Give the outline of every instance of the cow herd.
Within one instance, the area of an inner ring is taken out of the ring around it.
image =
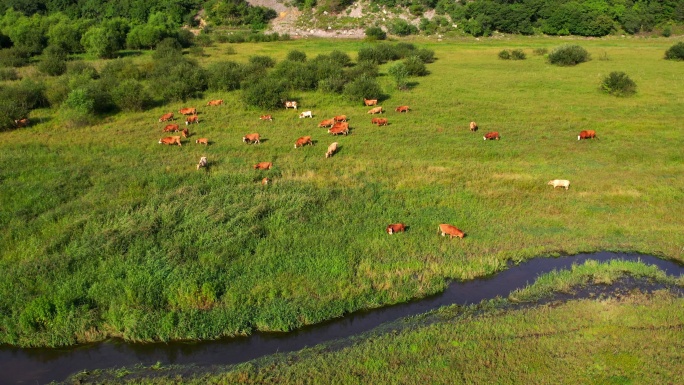
[[[322,120],[318,124],[318,128],[328,128],[327,132],[332,135],[348,135],[350,130],[347,115],[338,115],[331,118]],[[174,145],[182,146],[181,137],[186,138],[190,136],[187,126],[181,130],[179,124],[169,123],[163,129],[163,133],[181,132],[181,136],[167,136],[159,139],[159,144]],[[461,229],[449,224],[439,224],[438,233],[444,236],[464,238],[465,234]],[[182,108],[178,112],[186,117],[186,126],[192,123],[200,123],[196,108],[191,108]],[[364,99],[364,105],[373,107],[367,114],[380,114],[384,112],[383,107],[377,105],[378,99]],[[407,227],[404,223],[395,223],[387,226],[386,231],[389,235],[406,231]],[[262,142],[259,133],[252,133],[242,136],[242,142],[249,144],[258,144]],[[295,149],[308,145],[313,146],[314,142],[311,136],[304,136],[297,139],[294,144]],[[587,139],[598,139],[594,130],[582,130],[578,136],[578,140]],[[570,181],[561,179],[556,179],[548,182],[548,185],[568,189]],[[338,141],[329,145],[325,154],[325,158],[331,158],[338,150]],[[273,166],[273,162],[260,162],[253,165],[254,170],[270,170]],[[487,132],[483,137],[484,140],[499,140],[501,137],[498,131]],[[370,123],[379,126],[388,126],[388,118],[372,118]],[[159,123],[174,120],[174,113],[166,113],[159,118]],[[209,163],[206,157],[202,156],[197,165],[197,169],[206,168]],[[283,104],[286,109],[291,108],[297,109],[299,104],[295,101],[285,101]],[[394,108],[397,113],[405,113],[410,111],[410,106],[404,105]],[[299,114],[299,118],[313,118],[313,111],[305,111]],[[472,133],[479,129],[477,122],[471,121],[468,128]],[[208,102],[206,106],[218,106],[223,104],[223,100],[213,100]],[[198,138],[194,143],[208,145],[208,138]],[[259,119],[273,121],[272,115],[261,115]],[[262,185],[267,185],[273,181],[266,177],[261,180]]]

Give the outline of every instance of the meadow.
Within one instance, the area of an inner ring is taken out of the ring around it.
[[[678,40],[627,38],[585,39],[521,37],[512,39],[406,40],[435,51],[436,62],[428,65],[429,76],[411,79],[411,90],[397,91],[390,76],[380,76],[389,127],[373,127],[362,103],[317,91],[294,94],[303,110],[313,110],[314,119],[298,119],[296,110],[263,111],[242,105],[237,92],[207,93],[201,99],[155,107],[145,112],[111,115],[89,128],[66,128],[50,108],[31,112],[31,127],[0,133],[0,277],[0,342],[23,346],[61,346],[116,336],[135,341],[214,338],[260,330],[286,330],[340,316],[352,311],[405,301],[440,291],[449,279],[468,280],[500,271],[510,261],[599,250],[636,251],[683,261],[684,140],[681,134],[684,93],[683,63],[663,60],[664,51]],[[246,61],[251,55],[269,55],[281,61],[294,48],[312,57],[338,49],[352,56],[368,42],[311,39],[269,43],[219,44],[205,49],[202,65],[222,60]],[[158,116],[190,105],[199,108],[200,124],[190,127],[192,135],[181,147],[156,144],[162,134]],[[531,52],[537,48],[552,48],[567,42],[581,44],[594,58],[575,67],[555,67]],[[626,72],[639,86],[635,97],[615,98],[597,90],[603,77],[615,70]],[[340,113],[350,117],[351,135],[333,138],[315,124]],[[452,223],[466,232],[464,240],[438,237],[439,223]],[[524,49],[528,60],[504,61],[496,58],[500,49]],[[395,221],[408,224],[408,232],[387,236],[384,228]],[[258,131],[265,140],[259,145],[244,145],[242,135]],[[570,179],[569,191],[546,186],[550,179]],[[293,149],[295,139],[310,134],[316,145]],[[600,139],[577,142],[578,132],[595,129]],[[341,150],[330,159],[323,158],[328,144],[338,141]],[[273,161],[272,171],[254,171],[251,166],[260,161]],[[498,130],[500,141],[482,141],[482,134]],[[199,171],[194,167],[201,156],[209,158],[209,168]],[[223,107],[204,107],[210,99],[225,99]],[[409,114],[394,113],[394,106],[411,105]],[[481,131],[470,133],[467,123],[477,120]],[[209,137],[211,146],[195,145],[198,137]],[[272,112],[274,122],[259,121],[258,116]],[[269,186],[259,184],[263,176],[274,180]],[[134,57],[143,66],[151,55]],[[33,74],[31,66],[22,70],[24,76]]]

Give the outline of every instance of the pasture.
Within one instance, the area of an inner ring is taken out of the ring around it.
[[[204,339],[259,330],[286,330],[340,316],[347,312],[400,302],[439,291],[448,279],[472,279],[504,269],[508,261],[521,261],[531,257],[602,250],[637,251],[684,261],[684,200],[682,114],[684,107],[683,63],[662,60],[674,39],[605,38],[571,40],[589,50],[594,60],[572,67],[553,67],[531,52],[536,48],[554,48],[571,38],[522,38],[438,41],[421,39],[411,42],[435,51],[436,62],[426,65],[431,75],[410,79],[411,90],[398,92],[390,75],[379,78],[387,97],[379,102],[390,125],[374,126],[361,99],[356,103],[322,92],[294,93],[300,109],[265,111],[243,106],[236,92],[208,93],[201,99],[161,106],[144,112],[109,116],[90,128],[64,128],[50,109],[33,111],[31,127],[0,133],[0,314],[0,342],[24,346],[59,346],[117,336],[132,340]],[[369,42],[313,40],[231,45],[237,54],[227,55],[227,43],[208,48],[200,64],[223,60],[247,61],[250,55],[269,55],[281,61],[291,49],[302,50],[311,58],[338,48],[356,59],[356,51]],[[158,117],[185,107],[197,107],[200,122],[189,126],[191,135],[181,147],[158,145],[163,126]],[[624,70],[638,85],[636,96],[615,98],[597,90],[605,74]],[[342,113],[349,117],[350,135],[333,137],[317,123]],[[466,232],[466,238],[450,240],[436,235],[439,223],[451,223]],[[499,50],[520,48],[527,52],[528,60],[504,61],[497,58]],[[408,231],[390,236],[384,231],[388,223],[405,222]],[[581,130],[595,130],[600,139],[576,141]],[[311,135],[314,145],[293,149],[296,138]],[[553,178],[571,181],[569,190],[546,185]],[[243,135],[259,132],[261,144],[243,144]],[[491,130],[501,133],[499,141],[484,141],[482,136]],[[337,153],[326,160],[326,149],[333,142],[339,143]],[[257,162],[273,162],[271,170],[253,170]],[[298,119],[299,112],[313,110],[314,119]],[[412,107],[408,114],[393,111],[400,104]],[[212,99],[224,99],[223,106],[204,106]],[[477,121],[480,131],[469,132],[469,121]],[[196,170],[201,156],[207,157],[207,167]],[[201,137],[209,138],[209,146],[194,143]],[[142,66],[150,56],[146,54],[135,58]],[[273,122],[258,119],[263,114],[273,114]]]

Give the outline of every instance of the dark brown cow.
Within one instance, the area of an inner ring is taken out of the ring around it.
[[[500,138],[500,136],[498,132],[488,132],[490,133],[486,133],[483,137],[484,140],[499,140]]]
[[[223,104],[223,100],[212,100],[207,103],[207,106],[218,106]]]
[[[336,123],[335,119],[328,119],[321,121],[318,125],[318,127],[322,128],[325,127],[331,127]]]
[[[260,116],[260,120],[265,120],[272,121],[273,119],[272,120],[272,115],[268,114],[270,115],[264,115]]]
[[[409,106],[400,106],[395,109],[396,112],[409,112],[410,109]]]
[[[160,139],[158,143],[167,145],[178,144],[178,146],[182,146],[180,138],[182,137],[178,136],[171,136],[169,137],[160,138]]]
[[[208,139],[206,138],[200,138],[196,140],[197,145],[198,144],[201,144],[208,145]]]
[[[257,133],[251,133],[253,134],[248,134],[243,137],[242,139],[244,143],[250,143],[248,144],[256,143],[260,143],[260,135]]]
[[[478,126],[476,122],[472,121],[471,120],[469,127],[470,131],[474,132],[478,130]]]
[[[454,237],[458,237],[462,239],[465,235],[461,230],[454,226],[449,224],[440,224],[439,227],[438,233],[441,233],[442,236],[449,235],[451,240]]]
[[[370,114],[374,114],[383,113],[383,108],[380,106],[378,107],[373,108],[366,113]]]
[[[199,118],[197,115],[187,116],[185,123],[187,125],[194,123],[198,124],[199,122]]]
[[[294,148],[301,147],[302,147],[307,144],[312,145],[313,145],[313,143],[311,139],[311,136],[305,136],[297,139],[295,145],[294,143]]]
[[[181,108],[178,112],[183,115],[196,115],[196,108],[192,107],[190,108]]]
[[[346,122],[348,120],[346,115],[341,115],[339,116],[335,116],[334,119],[335,122]]]
[[[253,168],[256,169],[270,170],[272,167],[272,163],[270,162],[261,162],[254,165]]]
[[[175,132],[180,131],[180,128],[178,124],[169,124],[164,127],[163,132]]]
[[[27,127],[30,123],[29,119],[27,118],[23,118],[14,121],[17,128]]]
[[[399,232],[404,232],[405,230],[405,225],[402,223],[397,223],[395,224],[389,224],[386,229],[386,232],[391,235],[392,234]]]
[[[388,125],[388,119],[384,118],[372,118],[371,122],[373,123],[371,124],[376,124],[379,126],[384,126]]]
[[[365,106],[370,106],[377,105],[378,101],[377,99],[367,99],[363,98]]]
[[[298,104],[296,101],[285,101],[284,104],[286,109],[289,108],[295,108],[293,109],[297,110]]]
[[[164,114],[160,117],[159,122],[163,122],[171,120],[173,120],[174,116],[174,114],[172,113],[166,113],[168,114]]]
[[[595,131],[593,130],[582,130],[578,136],[578,140],[585,139],[592,139],[594,138],[599,139],[596,135]]]

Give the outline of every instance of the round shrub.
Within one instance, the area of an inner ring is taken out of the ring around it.
[[[678,42],[672,46],[666,51],[665,55],[665,59],[670,60],[684,60],[684,42]]]
[[[287,60],[292,61],[301,62],[305,62],[307,59],[306,53],[296,50],[291,50],[293,51],[289,51],[286,57]]]
[[[506,50],[503,50],[498,53],[498,55],[499,59],[504,60],[508,60],[511,58],[511,54],[510,51]]]
[[[418,28],[415,26],[402,19],[395,19],[394,22],[390,23],[388,27],[388,31],[392,34],[399,36],[407,36],[413,34],[418,34]]]
[[[152,99],[142,84],[136,80],[132,79],[128,79],[123,81],[111,90],[111,96],[114,104],[122,111],[143,111]]]
[[[409,75],[408,70],[404,62],[397,62],[390,66],[388,70],[389,75],[393,77],[397,85],[397,89],[404,90],[408,88],[408,85],[406,79]]]
[[[169,101],[174,100],[186,100],[193,97],[198,97],[200,93],[206,89],[207,85],[207,76],[206,71],[195,62],[187,59],[182,59],[177,61],[158,61],[151,75],[151,83],[155,95],[159,95],[165,100]]]
[[[521,49],[511,50],[511,59],[516,60],[525,60],[526,58],[526,54]]]
[[[636,93],[636,84],[628,75],[623,72],[616,72],[614,71],[604,78],[601,84],[601,90],[609,94],[616,96],[628,96],[632,95]]]
[[[412,56],[407,58],[403,61],[410,76],[424,76],[428,74],[428,72],[425,65],[422,61],[418,56]]]
[[[349,79],[355,79],[362,76],[373,77],[378,77],[379,73],[378,65],[372,61],[360,61],[354,66],[349,68],[345,71]]]
[[[208,77],[208,89],[215,91],[232,91],[240,88],[240,83],[244,80],[246,73],[246,68],[242,65],[238,63],[230,61],[220,62],[211,64],[207,69]]]
[[[156,59],[171,59],[180,57],[182,54],[182,47],[180,43],[177,39],[173,38],[165,38],[157,44],[153,57]]]
[[[67,70],[67,74],[71,76],[76,75],[83,75],[88,77],[91,79],[98,79],[99,75],[96,69],[92,65],[80,60],[68,63]]]
[[[435,53],[434,51],[429,49],[423,48],[424,49],[420,49],[415,53],[423,62],[424,63],[428,64],[429,63],[433,63],[435,60],[435,56],[434,58]]]
[[[15,92],[13,88],[8,87],[6,88],[0,88],[0,131],[12,129],[16,127],[15,120],[21,119],[26,117],[30,110],[27,106],[22,104]]]
[[[365,32],[366,38],[370,40],[385,40],[387,36],[385,32],[379,27],[370,27],[365,30]]]
[[[30,51],[17,47],[13,47],[0,50],[0,66],[5,67],[21,67],[27,64],[31,55]]]
[[[279,80],[265,77],[259,78],[252,78],[241,85],[242,91],[242,99],[246,104],[264,109],[272,109],[282,107],[282,100],[286,100],[286,93],[284,85]]]
[[[250,64],[256,67],[265,68],[270,68],[274,67],[276,63],[274,59],[269,56],[264,56],[259,55],[255,56],[250,56],[248,60]]]
[[[339,63],[341,66],[346,67],[351,65],[352,63],[351,57],[347,54],[338,50],[333,50],[329,55],[330,59],[335,62]]]
[[[59,112],[62,121],[71,127],[76,127],[88,125],[92,122],[92,118],[95,108],[95,100],[90,96],[86,90],[82,89],[77,89],[70,92],[67,98],[62,105]]]
[[[272,75],[276,78],[281,80],[285,86],[287,88],[291,90],[314,90],[317,86],[317,80],[315,70],[313,70],[305,63],[287,60],[278,64],[273,70]]]
[[[343,93],[350,101],[360,101],[363,99],[378,99],[382,93],[380,86],[374,77],[362,76],[345,85]]]
[[[38,65],[38,68],[41,72],[51,76],[59,76],[66,72],[67,68],[67,52],[60,46],[51,45],[46,48],[43,53],[43,57],[41,61]]]
[[[571,45],[567,44],[555,48],[549,53],[548,58],[549,63],[561,66],[573,66],[590,60],[590,54],[583,47],[576,45]]]

